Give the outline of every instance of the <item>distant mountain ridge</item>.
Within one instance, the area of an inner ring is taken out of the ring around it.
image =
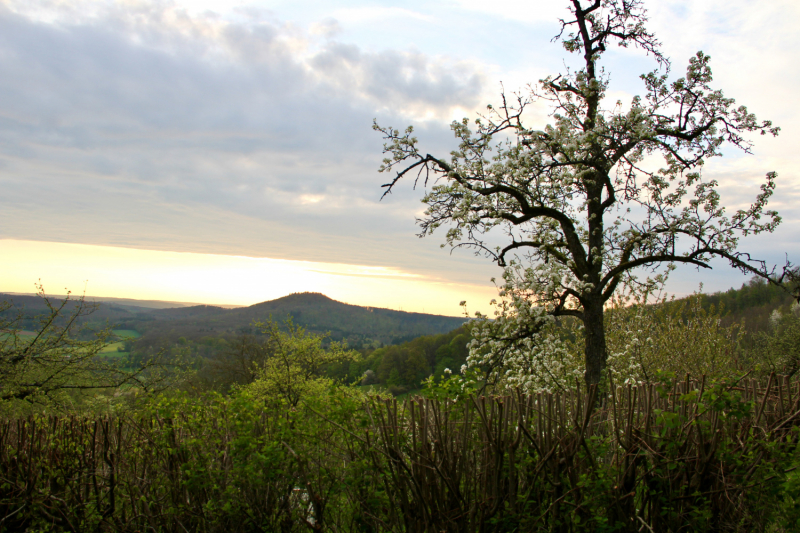
[[[107,303],[111,303],[125,307],[133,307],[151,309],[158,309],[184,307],[192,307],[202,305],[206,305],[195,302],[161,301],[163,300],[146,300],[126,298],[95,296],[86,296],[86,302]],[[8,299],[33,298],[39,297],[34,293],[0,293],[0,301]],[[48,297],[57,300],[62,300],[66,295],[48,295]],[[216,307],[227,308],[234,308],[243,306],[223,304]],[[81,296],[78,294],[73,294],[69,297],[74,299]]]
[[[149,311],[145,316],[154,322],[142,328],[130,328],[146,330],[139,342],[143,344],[158,344],[158,340],[167,337],[184,337],[188,339],[218,335],[252,332],[254,323],[272,319],[278,321],[290,319],[296,324],[316,333],[330,333],[332,340],[345,340],[352,346],[376,341],[382,344],[394,344],[424,335],[446,333],[460,326],[465,322],[465,318],[398,311],[387,309],[357,306],[337,301],[319,293],[296,293],[278,299],[240,308],[227,309],[211,306],[199,306]]]
[[[352,305],[334,300],[322,294],[306,292],[293,294],[247,307],[228,309],[220,306],[200,305],[163,308],[152,308],[122,304],[114,300],[97,302],[98,308],[88,319],[100,326],[107,323],[117,328],[135,330],[143,335],[136,344],[153,348],[173,344],[182,337],[188,340],[197,340],[209,337],[229,336],[254,332],[254,322],[263,322],[271,319],[281,322],[288,319],[314,333],[330,333],[331,340],[344,340],[354,347],[372,344],[387,345],[406,341],[420,336],[447,333],[461,326],[467,319],[462,318]],[[45,312],[44,301],[37,296],[0,294],[0,300],[13,300],[15,308],[26,308],[26,314],[34,315]],[[31,319],[30,327],[35,327],[35,322]],[[51,301],[60,300],[54,296]]]

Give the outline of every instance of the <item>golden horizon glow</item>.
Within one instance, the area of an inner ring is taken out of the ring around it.
[[[489,311],[489,301],[496,296],[495,287],[447,282],[387,267],[167,251],[82,244],[0,239],[0,292],[31,293],[40,281],[48,294],[61,294],[65,290],[91,297],[109,297],[225,305],[250,305],[299,292],[318,292],[336,300],[355,305],[454,316],[461,315],[460,301],[467,300],[470,310]]]

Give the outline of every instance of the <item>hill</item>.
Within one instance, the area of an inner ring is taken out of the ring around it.
[[[721,309],[723,317],[723,324],[744,323],[745,330],[751,333],[768,330],[769,326],[769,318],[774,310],[779,309],[786,311],[793,300],[790,294],[780,288],[770,284],[760,278],[753,278],[738,289],[732,288],[723,292],[717,292],[702,296],[702,303],[704,308],[709,308],[713,305],[717,309]]]
[[[202,304],[196,303],[171,301],[153,300],[96,296],[87,296],[85,301],[96,303],[109,303],[123,308],[146,309],[159,309],[198,306]],[[37,294],[31,293],[0,293],[0,301],[10,299],[18,300],[38,298]],[[66,295],[47,295],[54,300],[63,300]],[[235,305],[222,305],[219,307],[229,308],[242,307]],[[70,298],[77,298],[74,294]]]
[[[123,324],[127,329],[135,329],[143,333],[136,346],[153,347],[168,339],[174,340],[182,337],[188,340],[198,340],[205,337],[231,335],[253,332],[253,323],[270,320],[282,321],[289,318],[296,324],[316,333],[330,333],[331,340],[346,340],[350,346],[357,347],[373,344],[396,344],[424,335],[446,333],[462,325],[466,319],[461,318],[357,306],[339,302],[318,293],[297,293],[282,298],[236,309],[227,309],[211,306],[201,306],[156,310],[135,318]]]
[[[423,335],[447,333],[463,324],[464,318],[398,311],[387,309],[364,307],[339,302],[319,293],[297,293],[281,298],[249,306],[231,309],[217,306],[203,305],[165,307],[157,303],[147,302],[151,307],[121,304],[116,301],[96,301],[97,309],[85,319],[98,327],[110,324],[119,329],[134,330],[142,334],[135,346],[142,348],[153,349],[174,344],[180,339],[196,342],[209,337],[231,337],[241,333],[253,333],[253,323],[273,319],[280,322],[289,318],[296,324],[316,333],[330,333],[332,340],[344,340],[356,348],[400,343]],[[22,309],[29,318],[26,322],[26,329],[36,327],[32,317],[48,312],[43,298],[30,295],[0,294],[0,301],[11,300],[15,306],[6,313]],[[52,298],[52,303],[61,303],[57,298]]]

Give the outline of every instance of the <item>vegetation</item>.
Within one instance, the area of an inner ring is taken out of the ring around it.
[[[26,316],[19,310],[14,311],[10,303],[0,302],[0,405],[6,410],[13,410],[15,406],[35,404],[64,408],[73,404],[81,395],[103,391],[113,392],[132,387],[148,389],[156,386],[163,381],[156,371],[157,365],[153,359],[133,368],[126,368],[120,361],[112,362],[100,356],[114,336],[109,328],[93,331],[86,326],[85,319],[96,309],[81,298],[73,300],[68,297],[57,303],[51,302],[40,288],[40,297],[47,312],[33,317]],[[23,323],[29,327],[36,323],[33,333],[22,330]]]
[[[194,317],[206,317],[217,312],[204,307],[174,309],[177,318],[163,312],[158,320],[149,312],[142,312],[139,321],[132,320],[115,305],[92,304],[93,311],[75,319],[85,330],[105,330],[104,322],[96,318],[97,314],[110,320],[122,318],[127,326],[136,326],[146,333],[131,329],[114,329],[98,353],[131,370],[160,353],[163,359],[190,363],[197,372],[190,381],[196,390],[214,389],[226,393],[235,385],[245,385],[255,380],[254,361],[246,362],[250,358],[261,360],[266,352],[260,348],[268,337],[251,323],[219,332],[195,322],[191,327],[197,330],[194,336],[182,327],[173,328],[169,325]],[[468,361],[468,346],[473,339],[470,326],[453,329],[447,333],[423,336],[397,344],[382,345],[378,340],[355,346],[363,357],[325,366],[325,376],[337,380],[387,388],[396,394],[417,391],[428,377],[443,378],[446,369],[457,374]],[[626,311],[623,306],[611,314],[639,313],[637,321],[642,324],[657,324],[668,314],[677,312],[687,319],[686,310],[691,308],[695,314],[702,309],[709,321],[719,320],[720,332],[737,338],[731,368],[743,369],[754,356],[756,333],[771,334],[770,317],[776,309],[783,316],[790,312],[791,296],[781,289],[754,277],[740,288],[713,294],[698,294],[700,308],[683,300],[667,301],[656,307],[639,306]],[[19,339],[32,338],[38,317],[44,316],[48,310],[43,299],[23,299],[26,308],[10,307],[0,314],[7,320],[14,319],[29,329],[18,329]],[[581,344],[572,342],[569,359],[562,359],[560,368],[571,376],[566,381],[571,383],[574,375],[583,371]],[[613,356],[624,350],[620,335],[614,333],[608,342],[613,361],[609,363],[618,379],[620,359]],[[340,313],[340,323],[360,324],[360,314],[348,319],[347,312],[363,313],[364,307],[331,307],[330,312]],[[561,320],[560,331],[573,341],[580,339],[580,331],[573,331],[578,323]],[[663,344],[653,357],[657,360],[669,352],[669,344]],[[619,320],[610,315],[610,332],[618,332]],[[771,366],[761,354],[762,367],[782,371],[782,367]],[[352,338],[360,334],[340,329],[340,337]],[[414,336],[397,328],[395,339]],[[550,364],[544,374],[557,374],[557,365]],[[327,335],[322,341],[323,347],[334,341]],[[310,295],[318,301],[336,303],[316,295]],[[545,380],[539,380],[539,386],[552,390]],[[303,327],[309,334],[322,335],[319,331]],[[449,319],[451,325],[458,325],[464,319]],[[543,374],[528,367],[527,375]],[[496,369],[509,370],[507,361]],[[71,310],[76,301],[72,300],[64,308]],[[643,339],[652,338],[651,331]],[[673,306],[684,307],[679,312]],[[291,310],[282,316],[291,316]],[[431,329],[441,327],[434,323]],[[50,299],[59,305],[63,302]]]
[[[795,302],[785,314],[776,309],[772,314],[769,331],[760,331],[755,336],[752,349],[754,361],[763,365],[765,369],[775,372],[780,372],[791,376],[795,375],[800,367],[800,303]]]
[[[259,347],[262,353],[255,358],[252,368],[255,378],[247,389],[255,396],[270,402],[277,402],[295,409],[301,400],[330,386],[333,381],[325,376],[325,370],[330,366],[357,360],[359,356],[358,352],[348,350],[339,343],[332,343],[326,348],[322,346],[326,336],[310,334],[303,328],[295,325],[288,319],[283,332],[277,323],[271,321],[257,326],[266,337]]]
[[[356,349],[403,342],[422,335],[445,333],[457,327],[464,322],[463,318],[438,316],[348,305],[315,293],[301,293],[243,308],[227,309],[210,306],[155,310],[150,311],[137,320],[126,320],[119,323],[132,326],[143,334],[137,344],[139,349],[152,354],[166,344],[174,343],[181,337],[185,338],[189,346],[198,345],[198,354],[207,355],[210,350],[201,348],[211,338],[225,338],[229,341],[241,333],[251,334],[256,333],[253,322],[265,322],[273,318],[279,322],[291,317],[293,323],[304,328],[311,333],[328,334],[331,340],[343,342]]]
[[[797,306],[774,307],[770,329],[754,332],[752,348],[741,345],[742,327],[723,325],[719,308],[703,305],[720,295],[697,295],[686,300],[616,308],[607,313],[612,381],[581,392],[579,321],[561,323],[561,338],[574,365],[572,374],[530,394],[507,380],[492,378],[492,368],[471,365],[469,347],[477,324],[401,344],[356,352],[291,322],[266,321],[232,339],[225,356],[211,359],[170,388],[137,395],[122,394],[113,402],[97,403],[91,393],[57,402],[58,394],[31,396],[28,402],[47,397],[24,418],[5,401],[0,426],[0,522],[3,530],[190,531],[586,531],[792,531],[799,523],[800,479],[795,474],[800,433],[800,382],[771,374],[772,370],[797,370],[800,317]],[[104,385],[103,365],[73,377],[96,392]],[[85,316],[79,301],[74,315],[62,315],[69,301],[51,311],[52,322]],[[723,296],[740,301],[761,288],[757,282]],[[105,342],[134,334],[105,329]],[[697,381],[681,378],[688,370],[706,373]],[[109,363],[97,351],[84,364]],[[409,395],[400,405],[390,393]],[[633,335],[646,336],[647,342],[632,342]]]
[[[387,167],[405,165],[389,188],[414,167],[443,175],[428,195],[423,234],[449,222],[448,244],[473,246],[505,264],[507,254],[528,252],[508,262],[495,315],[466,320],[351,306],[308,292],[232,311],[211,306],[148,310],[126,305],[92,306],[82,299],[22,298],[25,308],[0,303],[0,531],[187,532],[516,532],[786,532],[800,529],[800,283],[793,287],[795,303],[777,283],[798,279],[789,265],[781,277],[736,250],[738,236],[773,230],[779,219],[765,207],[775,183],[771,173],[752,207],[726,218],[712,183],[701,179],[698,169],[725,141],[747,151],[746,131],[778,132],[711,88],[707,56],[697,54],[684,77],[672,83],[655,72],[643,77],[649,95],[633,101],[630,110],[600,110],[607,81],[596,66],[608,43],[641,46],[665,66],[638,0],[599,0],[586,7],[572,0],[574,20],[563,22],[560,38],[568,51],[584,53],[584,68],[567,76],[544,79],[540,91],[556,107],[555,124],[537,132],[522,127],[523,98],[478,122],[475,135],[464,121],[453,126],[462,144],[449,163],[417,151],[415,138],[388,128]],[[643,281],[632,277],[638,267],[669,268],[675,261],[704,266],[715,255],[756,276],[740,289],[676,300],[652,298],[665,272]],[[495,226],[503,226],[512,243],[493,251],[480,239]],[[665,156],[666,169],[648,173],[638,163],[655,152]],[[494,134],[513,138],[488,160]],[[628,203],[644,208],[644,220],[626,218]],[[692,237],[685,253],[674,252],[683,236]]]
[[[411,126],[404,131],[374,125],[385,137],[383,171],[397,171],[386,187],[386,194],[408,174],[437,179],[422,200],[428,206],[420,225],[424,236],[447,224],[446,243],[453,247],[470,247],[506,268],[496,320],[509,323],[506,328],[483,323],[474,355],[485,354],[490,366],[496,358],[525,359],[531,355],[525,340],[536,337],[538,367],[558,366],[563,353],[551,331],[556,317],[573,317],[583,324],[585,383],[599,384],[609,357],[604,329],[606,304],[620,294],[639,297],[662,285],[666,275],[677,263],[709,268],[712,257],[721,257],[740,270],[779,282],[795,273],[788,264],[781,275],[738,249],[739,238],[773,231],[781,219],[766,207],[775,187],[776,174],[769,171],[752,205],[727,216],[714,180],[703,179],[700,169],[708,159],[722,155],[724,145],[750,152],[749,133],[779,134],[770,121],[763,121],[713,87],[709,56],[699,52],[689,60],[685,76],[669,81],[669,61],[661,53],[657,38],[646,29],[647,16],[640,0],[570,1],[570,18],[561,21],[560,41],[567,52],[581,55],[581,68],[541,80],[527,95],[515,95],[470,124],[468,119],[451,124],[459,146],[446,158],[420,151]],[[613,45],[639,48],[655,59],[660,69],[641,76],[645,95],[634,97],[629,105],[605,103],[609,77],[600,64],[606,50]],[[525,109],[536,101],[550,104],[553,124],[530,126]],[[660,167],[648,164],[655,155],[664,158]],[[490,234],[506,244],[496,247]],[[644,270],[651,277],[636,276]]]
[[[291,408],[278,395],[269,403],[243,389],[227,398],[213,393],[195,397],[182,394],[160,397],[133,412],[106,418],[42,417],[0,422],[0,519],[9,531],[348,531],[466,532],[547,531],[791,531],[799,522],[795,502],[800,495],[794,474],[800,405],[800,384],[773,378],[767,383],[669,381],[615,388],[599,408],[596,388],[552,394],[410,400],[401,405],[392,399],[364,398],[349,387],[323,386]]]
[[[371,379],[363,376],[363,384],[382,384],[394,395],[420,389],[423,381],[433,376],[439,379],[452,372],[459,372],[462,365],[466,363],[467,349],[470,338],[468,327],[461,327],[447,334],[421,337],[400,345],[384,347],[376,350],[369,355],[361,366],[366,367],[362,374],[373,372]]]

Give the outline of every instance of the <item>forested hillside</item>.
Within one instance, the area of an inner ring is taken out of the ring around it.
[[[231,309],[208,305],[168,308],[149,308],[111,302],[96,302],[92,313],[78,319],[97,329],[110,326],[117,330],[134,331],[142,335],[135,341],[127,339],[125,353],[131,352],[139,360],[165,350],[195,357],[213,357],[230,347],[237,337],[258,332],[254,324],[272,319],[280,323],[287,319],[311,332],[329,334],[328,341],[343,341],[354,349],[370,349],[403,342],[425,335],[448,333],[465,322],[464,318],[415,313],[351,305],[336,301],[317,293],[299,293],[251,306]],[[10,301],[14,304],[3,313],[8,316],[20,312],[24,314],[21,324],[26,329],[36,329],[36,316],[48,313],[44,298],[33,296],[9,295],[0,294],[0,301]],[[72,310],[77,303],[71,300],[64,311]],[[63,300],[51,299],[51,303],[58,304]]]
[[[746,331],[751,333],[768,330],[770,316],[776,309],[787,308],[793,300],[790,294],[781,288],[770,284],[761,278],[753,278],[738,289],[732,288],[726,291],[702,295],[703,308],[710,309],[712,305],[721,312],[724,324],[743,323]]]
[[[96,328],[108,324],[119,330],[136,332],[142,335],[137,339],[129,337],[120,340],[120,355],[129,355],[137,363],[160,352],[180,357],[202,373],[205,384],[215,382],[214,372],[221,372],[222,366],[209,366],[209,362],[224,360],[243,346],[258,339],[258,330],[253,324],[271,319],[279,323],[287,319],[313,333],[330,333],[325,342],[345,341],[349,347],[361,352],[363,359],[332,366],[326,369],[330,376],[346,381],[383,387],[395,394],[418,390],[423,380],[432,375],[441,378],[447,368],[457,374],[467,358],[470,330],[464,323],[465,319],[362,307],[337,302],[321,294],[301,293],[247,307],[231,309],[208,305],[168,308],[152,308],[101,301],[93,313],[84,318]],[[719,314],[723,326],[743,324],[743,332],[738,343],[752,347],[754,335],[769,330],[771,315],[777,310],[786,313],[792,300],[788,293],[759,279],[754,279],[736,289],[699,296],[703,309]],[[5,314],[24,309],[27,316],[22,323],[32,330],[35,316],[46,311],[44,299],[34,296],[0,295],[0,300],[13,300],[14,304]],[[668,307],[685,305],[686,297],[661,304]]]
[[[469,324],[446,334],[420,337],[408,342],[375,350],[363,350],[366,358],[357,365],[351,365],[346,373],[339,369],[336,375],[354,377],[356,368],[362,370],[362,384],[378,384],[394,394],[400,394],[419,389],[423,380],[432,375],[441,379],[446,368],[457,374],[466,361],[471,338]],[[655,312],[650,318],[669,320],[677,318],[684,323],[695,322],[702,318],[706,323],[711,323],[718,316],[722,333],[732,326],[740,326],[741,333],[730,341],[739,346],[743,353],[754,348],[758,337],[766,335],[774,326],[775,313],[789,315],[792,296],[784,290],[755,277],[737,289],[733,288],[723,292],[697,295],[704,317],[693,316],[693,308],[690,301],[694,296],[670,300],[657,305],[664,308],[661,313]],[[564,335],[571,335],[566,327]],[[612,320],[615,311],[609,313]],[[701,343],[696,344],[698,351]]]

